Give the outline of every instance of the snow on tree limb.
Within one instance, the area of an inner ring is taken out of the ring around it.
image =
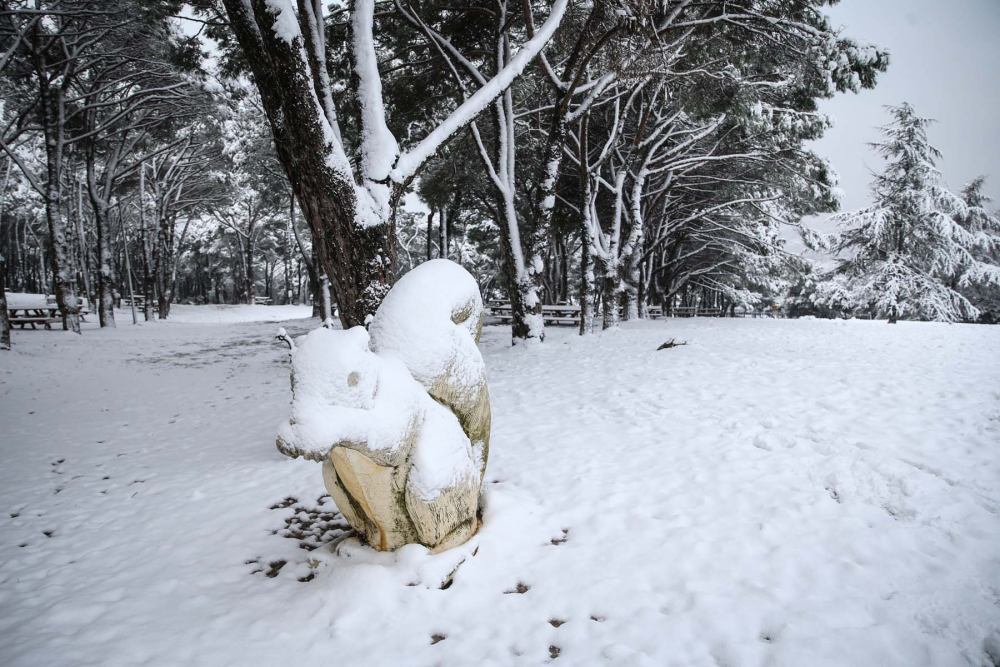
[[[380,181],[386,179],[399,152],[398,143],[386,124],[386,117],[373,33],[374,0],[355,0],[351,18],[352,32],[352,44],[355,63],[354,70],[359,80],[357,93],[361,114],[360,150],[361,154],[361,176],[366,181]]]
[[[467,125],[492,101],[511,85],[524,69],[546,45],[560,23],[566,8],[567,0],[556,0],[548,17],[535,34],[509,61],[502,70],[467,100],[415,147],[401,155],[389,176],[395,183],[402,183],[415,174],[421,165],[434,154],[447,139]]]

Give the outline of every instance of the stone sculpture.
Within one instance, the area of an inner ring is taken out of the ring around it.
[[[456,263],[441,259],[424,263],[403,276],[389,292],[366,330],[360,326],[344,331],[319,328],[292,345],[292,416],[279,429],[277,446],[285,455],[322,461],[324,483],[346,519],[369,545],[379,550],[394,550],[405,544],[420,543],[437,552],[465,543],[478,529],[477,508],[488,455],[490,432],[490,407],[485,365],[477,346],[482,327],[483,305],[475,279]]]

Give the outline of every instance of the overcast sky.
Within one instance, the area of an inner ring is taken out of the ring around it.
[[[844,0],[838,5],[827,10],[835,26],[844,26],[844,35],[890,48],[891,59],[888,71],[880,76],[876,89],[840,95],[820,103],[820,110],[836,118],[836,126],[811,148],[833,162],[845,191],[844,210],[852,210],[867,205],[870,170],[878,170],[882,164],[866,144],[879,138],[876,127],[888,121],[882,105],[911,102],[919,115],[939,121],[929,129],[930,142],[945,155],[938,165],[953,191],[979,174],[989,175],[985,192],[1000,200],[1000,0]],[[829,232],[830,226],[817,219],[813,226]]]

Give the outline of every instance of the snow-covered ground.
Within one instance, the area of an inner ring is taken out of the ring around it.
[[[285,458],[273,446],[276,428],[289,412],[288,355],[273,339],[276,325],[239,319],[280,319],[276,307],[198,310],[176,306],[171,322],[99,331],[91,324],[82,337],[55,331],[14,331],[14,351],[0,354],[0,659],[2,665],[527,665],[828,666],[996,665],[1000,656],[1000,327],[906,323],[746,320],[661,320],[581,341],[570,330],[550,330],[543,346],[511,350],[506,328],[488,327],[481,342],[488,366],[494,418],[483,530],[465,546],[431,558],[419,545],[382,555],[347,543],[336,554],[330,547],[346,526],[325,494],[318,464]],[[317,326],[315,319],[284,323],[293,336]],[[670,337],[688,345],[656,351]]]
[[[228,323],[251,322],[276,322],[311,317],[312,306],[280,305],[269,306],[259,305],[212,305],[196,306],[177,304],[171,306],[168,321],[182,323]],[[125,308],[125,324],[131,324],[131,312]],[[122,317],[116,310],[116,318]],[[138,317],[143,318],[141,312]]]

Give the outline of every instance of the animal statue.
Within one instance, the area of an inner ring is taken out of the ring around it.
[[[292,411],[291,418],[279,427],[277,447],[285,455],[322,461],[324,484],[349,523],[368,544],[379,550],[394,550],[405,544],[420,543],[437,552],[462,544],[477,532],[479,497],[488,456],[491,415],[485,365],[477,346],[482,328],[483,304],[476,281],[464,268],[446,259],[427,261],[403,276],[390,290],[366,330],[359,326],[343,331],[320,327],[292,344]]]

